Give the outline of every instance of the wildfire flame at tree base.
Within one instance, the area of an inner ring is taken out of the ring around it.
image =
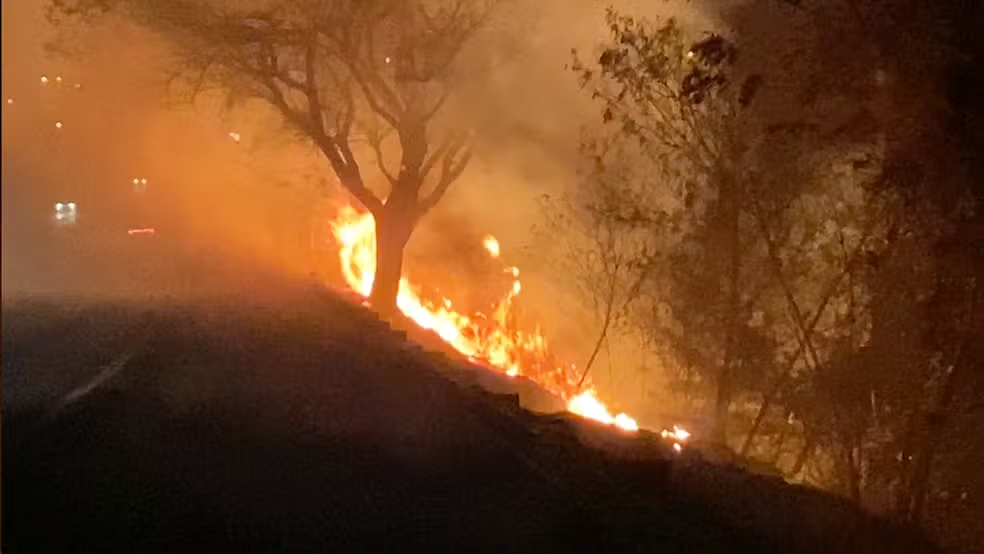
[[[458,352],[477,362],[481,362],[511,377],[524,376],[564,400],[569,412],[632,432],[639,429],[636,420],[624,413],[613,415],[587,381],[579,390],[573,376],[568,373],[574,366],[564,367],[553,363],[544,338],[539,332],[531,333],[509,329],[507,323],[512,302],[521,289],[518,267],[509,267],[504,270],[511,273],[514,280],[512,288],[497,305],[492,317],[466,316],[454,311],[452,300],[445,298],[434,304],[420,297],[419,289],[404,278],[400,279],[397,305],[402,313],[422,328],[433,331]],[[375,225],[371,213],[360,213],[351,207],[343,207],[332,224],[333,233],[340,247],[339,252],[342,272],[348,285],[364,297],[368,297],[371,291],[375,272]],[[483,245],[493,258],[498,258],[500,251],[498,242],[492,236],[484,238]]]

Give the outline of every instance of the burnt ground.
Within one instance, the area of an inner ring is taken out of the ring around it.
[[[701,461],[699,455],[675,456],[649,436],[631,438],[568,416],[535,415],[520,408],[514,395],[489,393],[469,384],[479,375],[442,355],[423,352],[366,310],[329,293],[306,286],[282,286],[276,300],[233,294],[188,302],[165,299],[92,302],[64,298],[5,302],[2,328],[3,412],[2,548],[4,552],[363,551],[371,549],[501,551],[818,552],[924,552],[931,549],[914,534],[892,528],[827,495]]]

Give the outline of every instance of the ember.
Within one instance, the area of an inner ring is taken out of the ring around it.
[[[673,442],[673,449],[677,452],[682,451],[683,445],[691,438],[691,433],[684,429],[675,425],[671,429],[673,430],[664,429],[661,433],[661,437],[666,440]]]
[[[481,361],[511,377],[523,375],[564,400],[570,412],[628,431],[638,431],[638,423],[624,412],[613,416],[588,382],[578,389],[574,377],[563,367],[553,362],[546,341],[539,331],[529,332],[512,329],[507,324],[513,299],[521,290],[518,267],[506,268],[514,277],[513,286],[498,304],[492,317],[466,316],[454,311],[452,301],[445,298],[433,303],[420,298],[419,290],[404,278],[400,280],[397,304],[402,313],[422,327],[433,331],[459,352],[475,361]],[[348,285],[364,297],[368,297],[371,291],[375,268],[375,229],[372,214],[360,213],[351,207],[344,207],[332,224],[334,235],[340,246],[340,260],[344,277]],[[493,259],[500,256],[499,242],[489,235],[482,243]]]

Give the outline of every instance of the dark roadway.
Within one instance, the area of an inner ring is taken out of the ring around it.
[[[433,357],[408,350],[401,337],[362,309],[303,285],[281,287],[275,300],[231,294],[193,302],[117,300],[92,303],[64,299],[6,302],[3,311],[3,552],[325,551],[343,550],[596,551],[841,551],[849,545],[868,551],[919,551],[918,542],[903,547],[870,521],[845,512],[840,504],[817,520],[803,506],[817,505],[810,494],[777,499],[774,507],[749,508],[776,494],[760,483],[753,501],[741,497],[744,480],[695,480],[696,471],[679,468],[668,482],[668,462],[621,462],[582,447],[571,433],[546,432],[557,424],[534,426],[533,417],[493,397],[454,385],[434,371]],[[723,492],[731,497],[715,509],[708,499]]]

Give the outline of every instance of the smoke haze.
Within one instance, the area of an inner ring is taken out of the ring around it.
[[[51,205],[73,201],[79,205],[79,227],[126,243],[126,229],[135,226],[133,178],[149,180],[141,218],[150,217],[160,236],[174,238],[173,248],[155,257],[145,275],[167,273],[183,283],[202,264],[221,258],[245,260],[256,270],[304,274],[310,266],[311,225],[321,212],[311,209],[324,198],[341,195],[328,166],[307,145],[278,130],[275,117],[254,105],[230,108],[216,95],[206,95],[194,105],[176,102],[168,95],[166,49],[149,34],[121,23],[61,34],[72,55],[53,55],[44,47],[55,35],[44,15],[44,1],[4,2],[3,7],[3,97],[13,102],[3,104],[3,294],[74,288],[107,293],[128,286],[113,278],[132,264],[128,254],[78,241],[58,251],[51,250]],[[480,44],[493,62],[462,86],[457,110],[475,131],[475,161],[412,240],[409,260],[440,249],[449,232],[476,239],[490,233],[501,239],[504,262],[524,268],[524,310],[543,323],[546,335],[575,359],[583,360],[595,326],[566,293],[532,228],[541,220],[538,199],[544,194],[557,194],[577,178],[578,146],[583,126],[597,124],[597,111],[566,67],[572,47],[588,54],[604,36],[604,10],[609,4],[636,15],[674,15],[693,28],[708,28],[712,21],[686,2],[570,0],[513,1],[506,4]],[[81,263],[89,272],[58,275],[58,259],[84,255],[99,263]]]

